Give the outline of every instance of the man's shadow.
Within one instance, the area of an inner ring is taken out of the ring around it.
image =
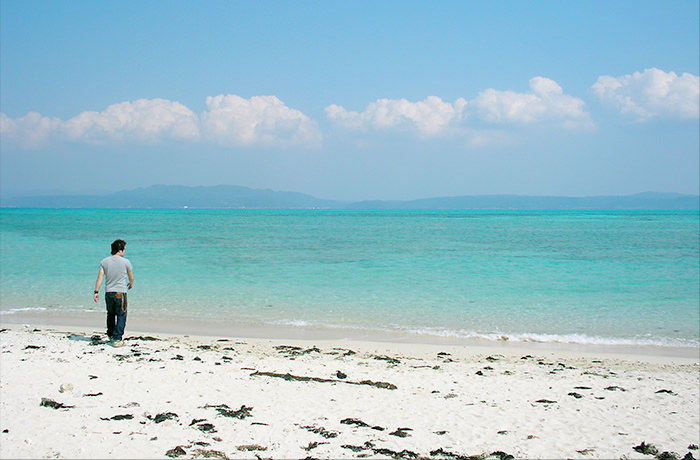
[[[104,335],[100,334],[94,334],[90,336],[83,334],[77,334],[73,333],[68,335],[68,339],[71,340],[85,342],[90,342],[91,345],[97,345],[106,344],[110,343],[108,338]]]

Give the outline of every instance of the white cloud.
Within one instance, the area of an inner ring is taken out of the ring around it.
[[[163,99],[142,99],[132,102],[123,102],[111,105],[101,112],[86,111],[66,121],[55,118],[48,118],[32,112],[21,118],[13,119],[2,114],[0,120],[2,138],[24,148],[37,148],[46,144],[50,139],[77,142],[100,143],[119,141],[143,143],[154,143],[168,139],[195,141],[204,140],[226,145],[245,146],[263,145],[268,146],[304,145],[308,147],[316,147],[320,144],[322,136],[316,122],[310,119],[301,112],[290,108],[275,96],[258,96],[247,99],[234,95],[221,95],[206,98],[207,110],[199,117],[183,104]]]
[[[379,130],[389,128],[406,127],[415,128],[422,136],[429,137],[443,134],[450,124],[461,119],[464,110],[467,104],[466,100],[460,98],[453,104],[443,101],[440,97],[430,96],[423,101],[415,102],[410,102],[405,99],[396,100],[386,99],[380,99],[368,105],[364,112],[360,113],[347,110],[339,105],[329,105],[325,110],[328,118],[347,128],[365,130],[371,128]]]
[[[634,116],[640,121],[646,120],[660,116],[684,118],[698,118],[700,111],[700,77],[685,72],[680,76],[673,72],[667,73],[656,68],[650,68],[641,73],[637,72],[619,77],[601,76],[592,87],[593,91],[601,100],[619,108],[622,113]]]
[[[480,93],[470,104],[479,118],[491,123],[520,123],[524,124],[546,122],[560,123],[564,126],[569,127],[590,125],[590,115],[584,110],[585,102],[578,98],[564,94],[562,87],[556,82],[550,79],[542,77],[534,77],[529,82],[531,91],[526,93],[520,93],[512,91],[500,91],[493,89],[488,89]]]
[[[585,110],[585,102],[581,99],[565,94],[558,83],[542,76],[530,79],[530,92],[522,93],[489,89],[482,92],[470,102],[462,98],[451,104],[435,96],[431,96],[420,102],[410,102],[404,99],[399,100],[381,99],[371,103],[362,113],[354,112],[337,105],[331,105],[325,108],[327,117],[345,128],[359,130],[373,129],[378,130],[400,127],[416,129],[421,136],[428,137],[440,136],[448,132],[448,128],[461,128],[462,132],[466,132],[463,128],[470,128],[463,123],[466,119],[479,119],[491,124],[524,124],[545,123],[558,125],[567,128],[587,128],[593,125],[589,114]],[[483,139],[494,137],[491,130]]]
[[[29,112],[24,117],[13,119],[7,117],[4,113],[0,114],[0,135],[5,140],[16,143],[23,148],[32,149],[39,148],[45,145],[61,124],[61,121],[57,118],[52,118],[44,117],[35,112]]]
[[[201,113],[201,123],[203,135],[208,139],[221,144],[247,146],[255,145],[280,146],[302,145],[317,146],[321,143],[321,134],[316,122],[310,119],[300,111],[287,107],[281,100],[274,96],[256,96],[246,99],[236,95],[220,95],[206,98],[207,111]]]
[[[199,138],[199,129],[197,116],[188,108],[180,103],[161,99],[141,99],[133,102],[124,102],[112,105],[102,112],[86,111],[62,124],[61,128],[68,140],[81,141],[132,140],[137,141],[153,142],[166,137],[183,140],[195,140]]]

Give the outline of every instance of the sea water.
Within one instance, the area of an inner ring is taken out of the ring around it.
[[[499,339],[577,343],[680,346],[700,345],[700,213],[694,211],[443,211],[248,210],[46,210],[4,209],[0,210],[0,320],[23,310],[75,313],[102,311],[105,306],[93,303],[92,294],[100,260],[109,254],[110,244],[117,237],[127,241],[126,257],[132,262],[136,283],[129,295],[130,315],[153,319],[201,319],[239,324],[276,325],[371,331],[376,334],[399,332],[445,337]]]

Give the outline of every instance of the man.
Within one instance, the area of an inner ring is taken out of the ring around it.
[[[111,245],[111,256],[105,258],[101,261],[94,292],[94,301],[99,302],[99,292],[103,279],[105,280],[105,298],[107,313],[107,334],[114,347],[120,347],[124,345],[123,338],[127,314],[127,287],[126,280],[128,276],[128,290],[133,287],[134,278],[131,263],[124,256],[126,242],[118,238]]]

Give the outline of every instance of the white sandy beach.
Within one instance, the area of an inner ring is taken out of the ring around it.
[[[169,335],[161,333],[139,333],[127,328],[125,347],[113,348],[100,329],[87,327],[4,324],[0,337],[0,458],[447,458],[654,458],[668,452],[680,458],[700,458],[700,370],[697,357],[628,356],[557,351],[535,348],[435,345],[329,340],[310,341]]]

